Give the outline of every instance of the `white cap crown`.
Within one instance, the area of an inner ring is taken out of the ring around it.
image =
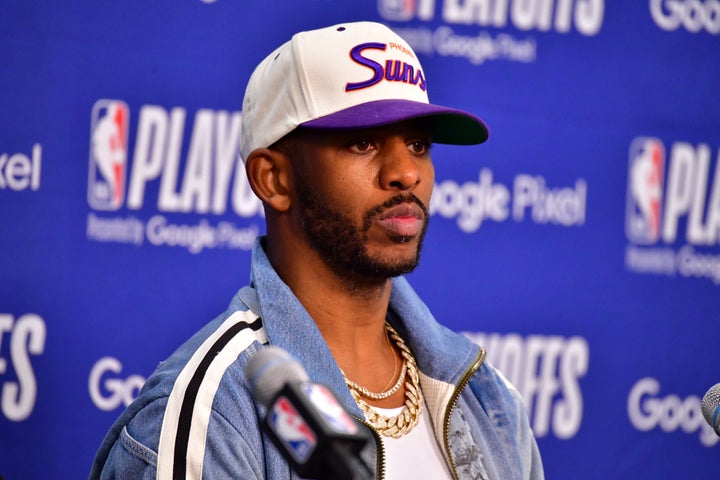
[[[474,129],[474,139],[434,139],[442,143],[479,143],[487,138],[487,131],[480,120],[469,114],[429,104],[425,74],[412,48],[400,37],[384,25],[371,22],[359,22],[337,25],[317,30],[298,33],[263,60],[252,74],[244,97],[241,154],[244,159],[256,148],[268,147],[299,126],[311,128],[359,128],[382,125],[420,116],[443,116],[459,127]]]

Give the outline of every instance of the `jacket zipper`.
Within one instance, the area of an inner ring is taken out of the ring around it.
[[[481,348],[470,367],[465,372],[461,378],[450,400],[446,409],[443,425],[443,434],[446,453],[450,461],[451,473],[454,479],[458,480],[459,477],[454,459],[450,447],[449,436],[450,420],[452,412],[457,403],[462,392],[469,382],[471,378],[484,363],[486,356],[486,351]]]
[[[379,433],[364,419],[353,416],[356,420],[369,428],[375,438],[376,444],[376,452],[377,456],[376,461],[376,479],[380,480],[384,479],[385,473],[385,449],[384,444]]]

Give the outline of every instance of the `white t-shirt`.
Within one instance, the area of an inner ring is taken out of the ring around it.
[[[452,478],[440,447],[433,432],[431,420],[426,407],[421,415],[418,424],[408,433],[398,438],[381,436],[385,449],[385,478],[389,480],[425,479],[440,480]],[[390,409],[373,407],[372,409],[387,417],[395,416],[401,412],[402,407]]]

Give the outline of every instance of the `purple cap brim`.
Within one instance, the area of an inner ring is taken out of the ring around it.
[[[433,131],[433,142],[443,144],[470,145],[483,143],[487,139],[489,134],[487,128],[481,119],[467,112],[436,105],[406,100],[394,100],[390,99],[369,102],[354,106],[301,124],[303,128],[332,129],[351,129],[376,127],[400,122],[416,118],[427,118],[431,120]]]

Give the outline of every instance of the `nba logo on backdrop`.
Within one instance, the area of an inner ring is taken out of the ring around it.
[[[88,201],[91,207],[98,210],[118,210],[124,202],[127,167],[127,149],[129,109],[125,103],[120,101],[103,99],[96,102],[93,108],[91,118],[90,159],[89,164]]]
[[[381,16],[386,19],[396,21],[406,21],[414,17],[416,0],[378,0],[378,9]]]
[[[627,202],[626,231],[629,240],[638,244],[646,244],[655,243],[660,237],[664,163],[665,159],[665,151],[663,143],[656,138],[644,137],[638,137],[630,145]]]
[[[381,17],[390,21],[407,21],[416,16],[421,20],[429,20],[433,18],[434,14],[435,0],[378,0],[378,11]]]

